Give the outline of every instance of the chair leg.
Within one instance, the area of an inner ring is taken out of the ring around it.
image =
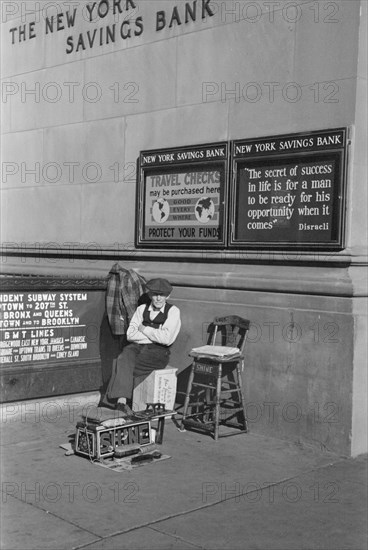
[[[189,403],[192,386],[194,375],[194,363],[191,368],[190,376],[189,377],[188,381],[186,394],[185,398],[183,414],[181,424],[181,430],[184,430],[184,426],[183,422],[185,419],[187,414]]]
[[[219,368],[219,370],[217,380],[216,390],[215,403],[214,429],[214,437],[215,441],[217,441],[219,436],[219,431],[220,409],[221,392],[222,374],[222,366],[220,363]]]
[[[243,394],[242,387],[242,382],[241,373],[243,370],[243,365],[244,361],[242,361],[242,369],[240,369],[240,364],[238,363],[236,368],[238,381],[239,392],[242,411],[243,421],[244,430],[247,432],[248,431],[247,420],[245,412],[245,407]]]
[[[212,398],[211,393],[211,389],[206,387],[205,392],[204,410],[203,413],[203,422],[207,422],[211,421],[212,411],[209,404],[211,402]]]

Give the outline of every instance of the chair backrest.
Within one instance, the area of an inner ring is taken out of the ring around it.
[[[210,339],[209,344],[214,345],[220,345],[232,347],[236,347],[243,353],[250,324],[249,320],[240,317],[236,315],[229,315],[231,316],[220,317],[216,317],[210,326]],[[220,341],[216,341],[220,336]]]

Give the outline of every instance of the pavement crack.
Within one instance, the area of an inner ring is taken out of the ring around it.
[[[125,529],[116,532],[101,538],[101,540],[106,540],[144,528],[148,528],[160,532],[160,530],[153,527],[158,524],[173,519],[218,506],[225,502],[231,501],[237,499],[241,496],[256,493],[259,491],[259,487],[253,490],[245,491],[226,498],[222,498],[213,502],[203,504],[193,508],[179,512],[167,515],[156,520],[147,522]],[[275,487],[309,474],[317,470],[326,468],[343,461],[338,460],[338,461],[329,463],[297,474],[289,477],[284,478],[275,482],[266,484],[262,488],[263,491],[271,487]],[[93,544],[89,542],[72,549],[75,550],[79,550],[87,548]],[[198,546],[196,548],[202,548],[204,547]],[[176,535],[170,535],[177,538]]]
[[[35,508],[36,509],[45,513],[46,514],[51,516],[67,524],[77,528],[97,538],[94,541],[87,544],[94,544],[103,538],[90,530],[80,526],[77,523],[64,518],[61,516],[51,511],[38,506],[34,503],[27,501],[14,495],[10,495],[5,492],[5,503],[7,498],[13,498],[18,501]],[[2,489],[1,491],[3,494],[4,492]],[[74,547],[71,549],[74,550]]]
[[[185,543],[201,550],[203,550],[205,547],[201,545],[196,544],[189,540],[172,533],[169,533],[161,529],[158,529],[154,527],[150,526],[149,528],[154,531],[158,533],[163,534],[170,537]]]

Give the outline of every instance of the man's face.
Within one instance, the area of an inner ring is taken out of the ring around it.
[[[161,293],[155,292],[150,292],[150,294],[149,295],[154,309],[161,309],[165,304],[168,297],[167,295]]]

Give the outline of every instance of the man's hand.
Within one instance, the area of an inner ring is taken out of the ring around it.
[[[140,324],[138,328],[139,331],[143,333],[144,333],[145,326],[142,324]]]

